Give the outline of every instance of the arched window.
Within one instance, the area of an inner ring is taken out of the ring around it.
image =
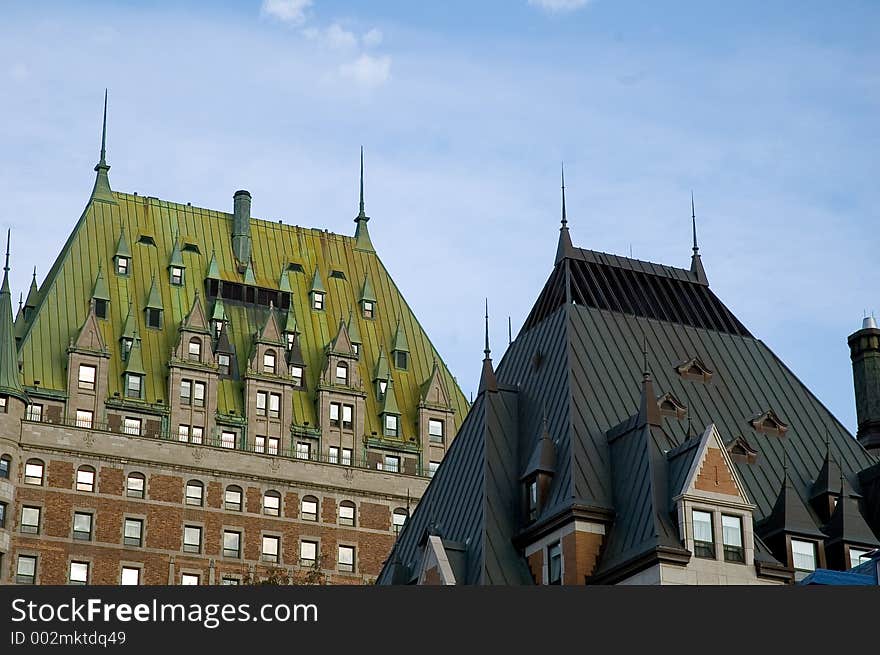
[[[224,498],[224,506],[226,510],[237,511],[242,511],[242,504],[243,492],[241,487],[236,485],[231,485],[226,488]]]
[[[348,385],[348,375],[349,371],[347,362],[341,361],[336,364],[336,384]]]
[[[204,497],[204,486],[202,482],[197,480],[191,480],[186,483],[185,505],[202,506]]]
[[[94,467],[83,465],[77,470],[76,479],[76,491],[94,492],[95,488],[95,471]]]
[[[280,516],[281,500],[281,496],[279,492],[275,491],[268,491],[264,494],[263,501],[263,510],[264,514],[272,516]]]
[[[201,361],[201,352],[202,344],[201,339],[194,337],[189,341],[188,349],[189,359],[192,361]]]
[[[276,370],[276,354],[274,350],[268,350],[264,353],[263,360],[263,373],[275,374]]]
[[[408,517],[408,512],[402,508],[396,508],[392,514],[392,529],[395,534],[399,534],[406,522]]]
[[[356,511],[356,507],[354,503],[350,501],[343,501],[339,504],[338,515],[338,525],[355,526]]]
[[[304,496],[301,502],[301,519],[309,521],[317,521],[318,511],[319,506],[317,497],[312,496]]]
[[[137,472],[133,472],[128,474],[126,485],[126,496],[134,498],[144,498],[145,494],[145,476],[141,473]]]
[[[26,461],[24,483],[32,485],[43,485],[44,469],[44,462],[39,459],[30,459]]]
[[[0,456],[0,478],[4,479],[8,479],[10,475],[11,467],[11,457],[7,454],[3,454],[5,455]]]

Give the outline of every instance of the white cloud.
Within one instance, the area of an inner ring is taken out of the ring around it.
[[[337,49],[351,49],[357,47],[357,37],[351,32],[344,29],[338,24],[335,23],[324,31],[324,37],[327,44],[331,47]]]
[[[376,28],[372,28],[367,32],[363,35],[362,40],[364,47],[372,47],[377,46],[381,43],[383,39],[383,35],[381,31]]]
[[[528,0],[529,5],[538,7],[546,11],[554,13],[558,13],[571,11],[579,9],[587,5],[591,0]]]
[[[342,76],[353,80],[358,84],[365,87],[376,87],[386,83],[390,78],[391,56],[374,56],[363,54],[355,60],[341,65],[340,70]]]
[[[268,15],[281,21],[297,25],[302,23],[305,19],[305,10],[312,5],[312,0],[263,0],[261,11],[264,15]]]

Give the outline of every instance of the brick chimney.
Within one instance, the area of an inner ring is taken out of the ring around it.
[[[862,328],[848,337],[852,364],[858,426],[857,437],[862,446],[876,454],[880,454],[880,331],[873,317],[865,317]]]

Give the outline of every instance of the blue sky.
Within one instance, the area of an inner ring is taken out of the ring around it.
[[[87,201],[98,151],[103,88],[110,87],[109,158],[113,188],[216,209],[230,209],[233,190],[250,189],[255,216],[351,233],[357,206],[357,147],[366,147],[366,198],[372,238],[383,260],[467,394],[477,386],[482,346],[483,296],[489,297],[496,362],[506,346],[508,314],[518,330],[552,267],[559,217],[559,162],[565,160],[569,219],[576,245],[681,266],[690,262],[690,189],[694,189],[703,258],[712,288],[759,338],[763,339],[851,430],[856,425],[846,336],[859,327],[864,311],[878,310],[878,211],[877,154],[880,150],[880,5],[868,2],[642,3],[607,0],[516,0],[468,2],[254,0],[224,4],[192,1],[4,3],[0,37],[0,187],[3,225],[13,227],[13,285],[25,290],[33,264],[44,274]]]

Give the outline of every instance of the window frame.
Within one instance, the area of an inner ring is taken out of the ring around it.
[[[129,258],[118,254],[115,258],[115,271],[117,275],[127,277],[129,276],[130,266]]]
[[[696,508],[692,508],[691,513],[691,517],[693,528],[694,556],[701,559],[717,559],[715,536],[714,532],[715,522],[713,512],[705,509]],[[701,539],[697,539],[697,514],[708,516],[709,534],[711,541],[706,541]]]
[[[224,529],[222,541],[222,554],[224,558],[237,559],[241,559],[242,553],[242,533],[240,530]],[[227,536],[234,536],[237,542],[235,550],[227,546]]]
[[[341,428],[344,430],[350,431],[353,430],[354,405],[344,403],[342,406],[341,419]],[[346,420],[346,415],[348,416],[348,420]]]
[[[34,505],[22,505],[21,508],[19,524],[19,533],[37,535],[41,534],[42,512],[42,507]],[[29,522],[35,512],[36,515],[36,524],[24,521],[27,512]]]
[[[432,443],[444,443],[445,439],[445,420],[434,418],[428,418],[428,431],[429,441]],[[432,429],[435,425],[439,425],[439,433],[434,432]]]
[[[143,420],[138,417],[124,417],[123,422],[123,433],[127,435],[138,436],[142,436],[143,432]],[[136,431],[134,431],[136,425]]]
[[[340,502],[337,508],[337,521],[338,525],[352,527],[356,527],[356,517],[357,511],[355,503],[351,501],[346,500]]]
[[[204,495],[205,487],[203,481],[192,479],[186,482],[184,500],[184,504],[188,506],[200,507],[204,507]],[[198,496],[190,493],[191,489],[194,490],[198,489]]]
[[[742,516],[722,513],[721,517],[723,558],[725,562],[734,563],[745,563],[745,537]],[[734,544],[728,544],[727,531],[729,527],[725,523],[732,520],[736,522],[736,528],[738,537],[740,542],[738,546]]]
[[[72,522],[72,530],[71,535],[73,540],[80,541],[92,541],[94,529],[94,514],[90,512],[80,511],[75,511]],[[84,531],[80,529],[77,529],[77,519],[85,516],[88,522],[88,530]],[[76,536],[78,535],[85,535],[83,536]]]
[[[814,572],[819,565],[818,544],[814,541],[806,539],[802,539],[790,538],[790,547],[792,555],[792,567],[795,571],[804,572]],[[797,566],[797,560],[798,556],[803,557],[806,553],[796,552],[795,549],[795,544],[803,544],[811,547],[812,560],[813,568],[802,568]]]
[[[388,472],[398,473],[401,472],[401,460],[400,456],[387,454],[384,454],[383,457],[381,470]]]
[[[45,464],[42,460],[35,458],[30,458],[25,463],[24,478],[23,480],[24,484],[36,486],[43,486],[45,479]],[[39,467],[39,476],[33,475],[33,473],[29,473],[29,467]]]
[[[395,508],[392,512],[392,530],[395,535],[399,535],[409,518],[407,511],[403,508]],[[398,521],[398,517],[402,517],[402,520]]]
[[[9,479],[12,467],[12,459],[10,455],[4,453],[0,458],[0,479]]]
[[[558,541],[548,545],[547,550],[548,565],[547,572],[547,580],[548,585],[561,585],[563,577],[563,556],[561,542]],[[554,563],[558,564],[558,567],[554,566]]]
[[[68,585],[88,585],[91,571],[91,564],[88,562],[77,560],[71,560],[68,569]],[[84,567],[85,571],[85,580],[73,580],[74,570],[74,566],[80,567]]]
[[[88,429],[92,429],[94,426],[94,412],[91,410],[87,410],[77,409],[75,417],[75,426],[79,428]]]
[[[122,566],[120,573],[120,586],[139,586],[141,583],[141,579],[142,571],[141,567],[131,566]],[[133,582],[130,581],[126,582],[126,572],[134,572],[137,580]]]
[[[311,460],[312,444],[308,442],[298,441],[295,444],[295,459],[306,460]]]
[[[95,493],[96,472],[95,468],[89,465],[82,465],[77,468],[75,479],[75,485],[74,487],[76,491],[91,493]]]
[[[125,373],[125,397],[132,399],[143,399],[143,376],[135,373]]]
[[[202,354],[202,340],[196,336],[190,338],[187,348],[188,361],[201,362]]]
[[[383,421],[383,432],[384,436],[399,437],[400,425],[399,416],[395,414],[385,413]],[[393,427],[390,425],[393,421]]]
[[[269,399],[267,413],[269,418],[280,418],[281,412],[281,402],[282,398],[281,394],[273,393],[269,393]]]
[[[43,422],[43,413],[44,405],[40,403],[31,403],[26,406],[26,411],[25,416],[26,420],[34,422]]]
[[[126,498],[145,498],[146,482],[146,476],[139,472],[130,472],[126,477]],[[135,488],[133,493],[131,483],[130,485],[131,480],[138,480],[140,483],[140,489]]]
[[[325,293],[316,291],[312,293],[312,303],[311,303],[313,311],[323,311],[325,308]]]
[[[91,364],[81,363],[78,366],[78,372],[77,385],[78,389],[93,391],[96,389],[97,375],[97,366]],[[88,374],[84,378],[84,373],[87,373],[90,372],[90,377]]]
[[[234,450],[236,446],[237,437],[238,433],[234,431],[222,430],[221,433],[221,447]],[[231,436],[231,442],[227,437]]]
[[[310,495],[305,495],[300,502],[300,519],[304,521],[317,522],[320,509],[320,502],[317,497]],[[314,512],[306,512],[305,507],[306,503],[314,504]]]
[[[124,517],[123,526],[123,546],[143,547],[144,541],[144,533],[145,523],[144,519],[136,517]],[[137,527],[137,537],[127,535],[129,524]]]
[[[277,535],[263,534],[261,538],[261,543],[260,560],[264,562],[280,564],[281,560],[281,537]],[[267,544],[274,544],[274,553],[268,552],[266,548]]]
[[[227,485],[224,491],[224,510],[241,512],[243,508],[243,489],[238,485]],[[229,493],[237,494],[238,498],[237,502],[230,502],[229,497]]]
[[[264,374],[275,375],[277,371],[277,357],[276,353],[272,348],[264,352],[261,372]]]
[[[169,266],[169,283],[174,286],[183,286],[184,284],[185,268],[178,266]]]
[[[263,494],[262,501],[262,513],[267,516],[281,517],[281,493],[275,490],[268,490]],[[271,503],[266,503],[271,497],[277,504],[274,508]]]
[[[341,572],[352,573],[356,573],[356,546],[345,544],[337,544],[337,570]],[[350,552],[351,562],[343,562],[343,552]]]
[[[24,554],[20,553],[17,557],[16,562],[16,569],[15,580],[16,584],[34,585],[36,583],[38,568],[38,555]],[[32,572],[30,575],[22,574],[22,560],[26,560],[31,562]],[[29,580],[24,579],[29,578]]]
[[[300,540],[299,557],[299,565],[302,567],[315,567],[317,563],[317,559],[320,552],[320,545],[317,541],[306,539]],[[304,557],[304,550],[307,546],[311,547],[314,551],[313,557],[309,558]]]
[[[349,367],[346,361],[337,361],[335,368],[335,383],[339,385],[348,386],[349,376]]]
[[[183,538],[183,552],[193,554],[201,554],[202,550],[203,533],[203,529],[201,526],[193,525],[184,525]],[[187,542],[188,531],[198,535],[197,543]]]

